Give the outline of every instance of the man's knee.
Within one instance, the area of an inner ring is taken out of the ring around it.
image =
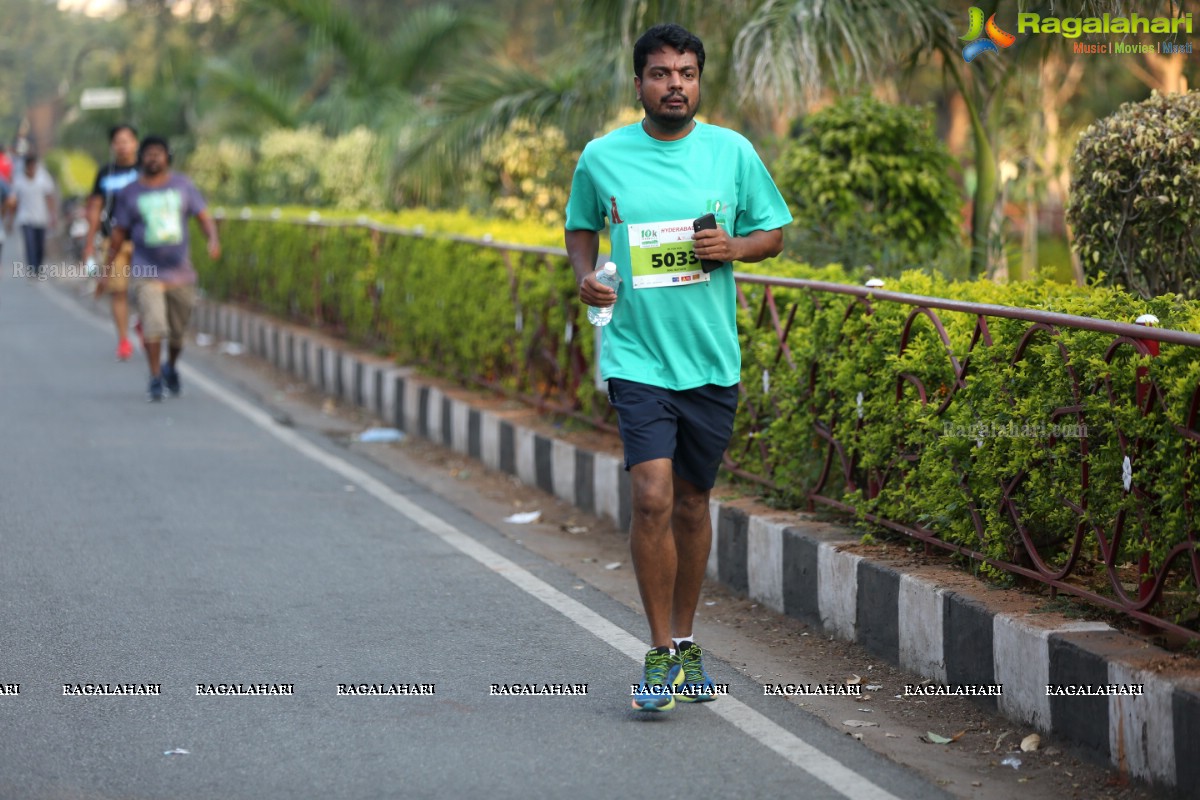
[[[675,493],[673,511],[676,516],[692,522],[699,521],[709,514],[709,492],[687,491],[679,491],[677,486]]]
[[[666,518],[671,514],[674,500],[668,460],[665,472],[659,464],[647,465],[637,465],[631,470],[632,508],[635,517],[650,518]]]

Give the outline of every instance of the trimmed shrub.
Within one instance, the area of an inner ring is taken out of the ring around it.
[[[1182,95],[1153,95],[1143,102],[1123,104],[1115,113],[1093,124],[1082,134],[1072,158],[1072,186],[1067,218],[1074,231],[1074,247],[1089,277],[1099,278],[1147,298],[1174,292],[1192,298],[1200,297],[1200,91]]]

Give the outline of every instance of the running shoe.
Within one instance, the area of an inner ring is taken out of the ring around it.
[[[678,644],[677,651],[678,666],[672,668],[671,683],[674,688],[675,698],[682,702],[705,702],[715,700],[717,696],[715,684],[706,673],[702,664],[702,649],[693,642],[685,641]]]
[[[163,400],[164,392],[163,381],[161,377],[151,377],[148,389],[148,400],[151,402],[158,402]]]
[[[133,348],[131,342],[127,339],[122,339],[119,343],[116,352],[116,357],[118,361],[125,361],[130,359],[133,354]]]
[[[671,653],[670,648],[661,647],[649,650],[645,657],[643,682],[631,687],[633,696],[632,705],[633,709],[642,711],[657,712],[667,711],[674,708],[675,700],[670,680],[683,681],[683,674],[679,667],[679,658]]]
[[[174,366],[169,363],[164,363],[161,369],[162,378],[166,391],[173,397],[179,397],[181,390],[180,376]]]

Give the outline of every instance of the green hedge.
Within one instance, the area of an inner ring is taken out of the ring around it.
[[[1085,534],[1084,563],[1074,571],[1084,581],[1104,576],[1096,561],[1098,535],[1110,539],[1120,516],[1128,517],[1116,564],[1133,564],[1145,549],[1138,514],[1152,526],[1151,564],[1198,530],[1185,506],[1185,496],[1200,496],[1200,449],[1175,432],[1200,396],[1200,349],[1164,344],[1159,358],[1137,358],[1127,346],[1107,365],[1103,358],[1113,336],[1069,329],[1034,335],[1022,359],[1012,360],[1031,323],[988,317],[992,346],[977,344],[967,357],[977,321],[973,314],[938,312],[956,357],[969,360],[964,385],[954,394],[955,374],[945,347],[924,315],[913,323],[910,345],[900,353],[900,336],[913,306],[875,301],[872,314],[851,296],[773,288],[782,320],[795,311],[787,343],[796,368],[788,367],[771,326],[757,326],[764,286],[742,284],[751,308],[740,313],[745,397],[731,451],[744,467],[776,485],[779,501],[800,506],[814,486],[826,447],[813,431],[826,424],[850,463],[852,488],[841,479],[837,463],[823,494],[885,518],[935,531],[942,538],[1003,561],[1025,563],[1016,522],[1000,503],[1006,491],[1017,503],[1021,523],[1052,567],[1068,558],[1077,527]],[[241,300],[288,319],[328,326],[351,339],[448,377],[485,374],[511,388],[576,399],[582,412],[601,411],[604,403],[589,382],[593,343],[565,256],[508,253],[512,274],[501,250],[442,237],[382,234],[356,227],[331,228],[229,219],[222,223],[223,260],[210,264],[197,241],[194,256],[206,290],[217,299]],[[1200,332],[1200,304],[1169,296],[1147,301],[1109,287],[1078,288],[1044,280],[1002,286],[983,281],[960,284],[913,271],[888,282],[888,291],[1053,311],[1124,322],[1151,312],[1168,328]],[[778,259],[738,268],[770,275],[847,282],[840,266],[814,268]],[[1144,365],[1163,394],[1163,403],[1143,418],[1135,404],[1138,365]],[[1134,484],[1151,494],[1139,504],[1123,491],[1120,431],[1128,437]],[[1173,614],[1198,607],[1195,585],[1170,601]],[[1079,404],[1080,413],[1052,420],[1053,409]],[[572,322],[575,351],[560,345]],[[1081,491],[1081,470],[1087,467],[1089,487]],[[1058,424],[1056,440],[1048,442],[1049,426]]]
[[[390,215],[384,219],[424,234],[396,235],[353,224],[339,227],[298,224],[308,215],[243,221],[238,211],[221,221],[222,260],[214,264],[207,257],[201,237],[193,237],[193,256],[205,290],[213,298],[246,303],[280,317],[321,328],[444,377],[462,380],[478,379],[556,403],[577,403],[582,414],[603,413],[588,367],[593,361],[594,339],[576,295],[576,284],[564,255],[483,246],[428,232],[451,225],[463,215]],[[470,232],[482,239],[495,237],[494,230],[519,237],[529,231],[544,237],[544,229],[503,222],[481,226],[476,220]],[[325,222],[337,221],[337,215],[324,215]]]

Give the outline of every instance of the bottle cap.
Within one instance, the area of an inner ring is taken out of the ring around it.
[[[611,273],[616,271],[617,268],[615,262],[609,261],[604,264],[602,270]]]

